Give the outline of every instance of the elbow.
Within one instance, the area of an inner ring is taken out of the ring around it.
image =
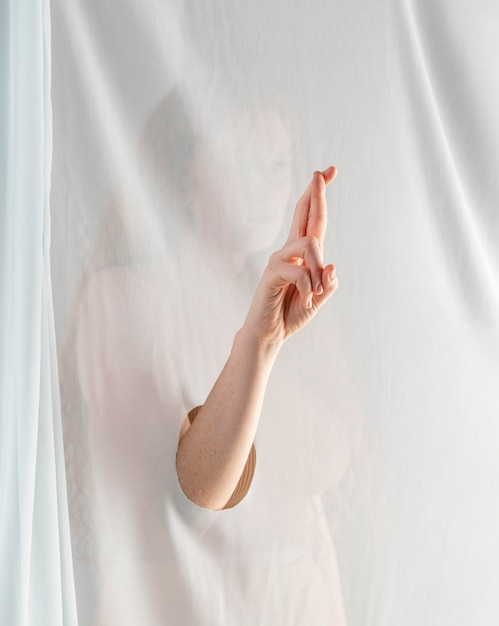
[[[201,471],[196,469],[187,457],[183,450],[181,445],[179,445],[176,461],[176,469],[178,481],[182,491],[187,499],[199,507],[212,511],[218,511],[223,509],[230,496],[226,496],[225,491],[222,486],[213,485]]]

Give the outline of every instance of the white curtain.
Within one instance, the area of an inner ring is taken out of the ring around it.
[[[2,545],[3,623],[73,623],[73,572],[79,625],[334,626],[495,626],[499,620],[499,455],[499,186],[499,89],[495,60],[499,53],[499,5],[493,0],[447,3],[443,0],[324,0],[201,2],[186,0],[53,0],[51,8],[53,136],[51,191],[51,269],[48,263],[48,39],[48,11],[20,4],[2,9],[4,93],[11,93],[2,112],[6,206],[2,215],[1,339],[2,343]],[[246,496],[233,508],[212,512],[194,503],[182,492],[174,466],[180,430],[189,411],[203,404],[225,363],[270,254],[283,246],[295,203],[313,173],[334,163],[340,172],[328,189],[329,225],[324,244],[325,260],[335,264],[340,286],[313,321],[283,346],[270,377],[255,439],[256,469]],[[68,490],[73,563],[69,560],[62,480]],[[66,476],[62,473],[56,381],[59,376]],[[52,348],[51,303],[54,307],[57,357]],[[15,24],[28,30],[15,46]],[[25,79],[33,94],[19,93]]]
[[[50,235],[49,197],[52,149],[50,12],[48,1],[2,2],[0,6],[1,85],[0,122],[1,178],[0,233],[0,470],[0,623],[19,626],[72,625],[77,623],[69,529],[58,383],[49,257]]]

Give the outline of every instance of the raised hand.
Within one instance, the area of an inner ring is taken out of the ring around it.
[[[256,290],[243,330],[257,340],[277,346],[308,323],[338,287],[338,281],[333,263],[323,267],[323,245],[327,224],[327,207],[325,193],[326,187],[335,178],[337,170],[332,166],[322,172],[315,172],[312,180],[297,204],[286,244],[279,250],[272,254]]]
[[[275,359],[283,342],[307,323],[338,287],[333,264],[323,267],[323,242],[327,224],[326,187],[335,177],[336,169],[332,166],[323,172],[315,172],[311,183],[297,204],[288,239],[283,248],[272,254],[256,290],[244,326],[236,333],[230,355],[221,373],[192,425],[182,429],[177,456],[177,471],[180,484],[188,498],[200,506],[214,510],[222,509],[229,500],[241,476],[254,440],[268,379]]]

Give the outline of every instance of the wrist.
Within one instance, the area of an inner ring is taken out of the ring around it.
[[[234,345],[239,347],[246,353],[254,358],[256,357],[264,363],[268,363],[272,364],[280,350],[284,342],[279,340],[272,339],[263,339],[257,336],[245,325],[236,333],[234,340]]]

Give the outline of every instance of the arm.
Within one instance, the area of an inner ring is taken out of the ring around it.
[[[283,248],[272,255],[257,288],[245,322],[234,338],[232,349],[226,364],[195,421],[181,436],[177,456],[177,471],[180,484],[187,497],[202,507],[215,510],[223,508],[238,483],[256,433],[266,387],[273,364],[284,341],[309,322],[338,286],[333,264],[323,267],[322,251],[327,219],[325,188],[337,174],[332,166],[322,173],[316,172],[311,183],[297,204],[289,237]]]

